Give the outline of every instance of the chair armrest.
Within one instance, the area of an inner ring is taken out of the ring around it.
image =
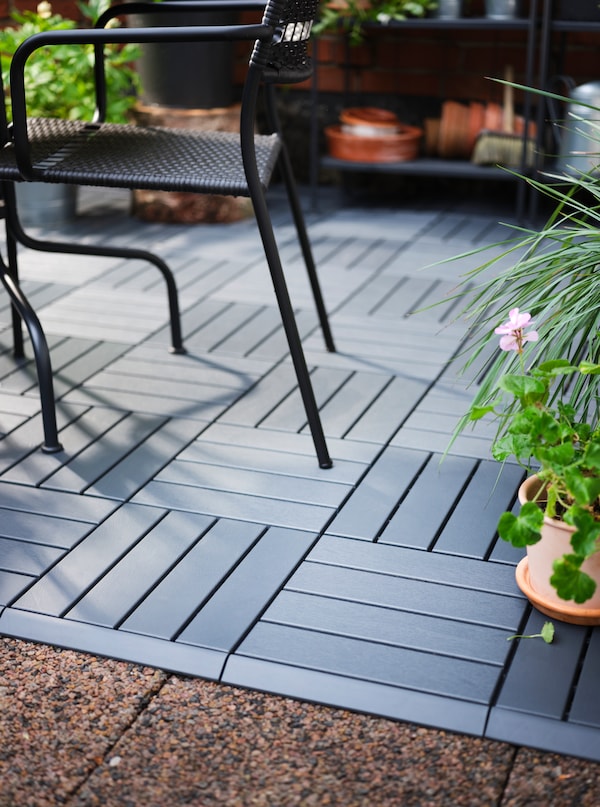
[[[265,11],[265,0],[171,0],[167,3],[154,2],[141,0],[137,2],[120,3],[109,7],[98,19],[94,27],[103,28],[112,19],[121,16],[144,14],[188,13],[192,11],[201,11],[212,12],[221,11],[225,12],[238,11]]]
[[[163,42],[240,41],[269,40],[275,31],[272,26],[262,23],[250,24],[139,28],[104,28],[56,30],[35,34],[23,42],[14,53],[10,68],[10,81],[12,104],[12,133],[18,170],[25,179],[34,180],[27,129],[27,116],[24,71],[28,58],[39,48],[55,45],[94,45],[96,49],[96,81],[103,83],[102,59],[97,58],[105,44],[115,44]],[[185,6],[196,5],[186,0]],[[202,3],[203,8],[209,4]]]

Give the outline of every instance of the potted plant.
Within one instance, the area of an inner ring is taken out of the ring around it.
[[[434,11],[438,6],[437,0],[324,0],[321,8],[319,21],[313,30],[316,35],[327,31],[341,29],[347,33],[352,44],[357,44],[363,40],[362,28],[365,24],[372,23],[385,25],[394,20],[402,20],[412,17],[425,17],[429,11]]]
[[[541,227],[512,226],[514,237],[492,246],[496,254],[464,277],[454,297],[469,298],[462,315],[472,322],[463,356],[467,356],[463,371],[477,364],[479,385],[470,408],[457,425],[452,441],[470,424],[487,415],[497,418],[498,428],[492,454],[503,463],[512,457],[537,476],[519,492],[523,505],[520,515],[504,514],[499,525],[500,534],[517,546],[528,546],[529,558],[516,570],[519,584],[538,608],[568,621],[600,622],[600,576],[593,585],[589,578],[598,570],[600,555],[600,399],[597,391],[600,368],[600,286],[597,281],[600,264],[600,182],[592,169],[571,175],[548,173],[539,180],[521,178],[554,203],[554,208]],[[549,545],[553,556],[541,578],[531,571],[532,558]],[[559,549],[540,527],[549,522],[568,535],[565,549]],[[502,336],[501,353],[490,353],[491,341]],[[592,140],[598,139],[598,124],[585,130]],[[537,330],[527,332],[533,315]],[[538,91],[541,95],[563,100],[560,96]],[[510,310],[508,323],[500,324]],[[551,595],[556,601],[549,605],[547,600]],[[557,615],[564,605],[563,617]]]
[[[498,382],[498,398],[485,406],[473,406],[468,415],[473,421],[491,413],[498,418],[499,428],[492,449],[493,458],[503,463],[513,458],[531,473],[519,490],[520,509],[518,513],[506,512],[499,518],[498,535],[516,547],[527,547],[527,555],[517,567],[517,582],[522,590],[539,610],[556,618],[583,624],[600,624],[600,425],[581,420],[574,406],[557,398],[551,403],[553,388],[578,375],[590,379],[600,375],[600,365],[585,361],[576,366],[567,360],[555,359],[525,368],[524,349],[526,343],[539,341],[538,331],[530,330],[531,316],[515,307],[509,313],[508,321],[494,330],[503,351],[514,351],[518,358],[519,371],[502,375]]]
[[[95,111],[95,97],[93,73],[93,46],[60,45],[39,49],[26,66],[25,85],[29,116],[34,117],[57,117],[69,119],[92,119]],[[3,29],[0,50],[3,84],[9,120],[11,115],[9,77],[11,59],[20,44],[34,34],[54,30],[69,30],[77,27],[77,21],[53,13],[50,3],[41,1],[36,11],[14,12],[13,19],[16,24]],[[138,54],[138,47],[130,44],[123,47],[107,45],[105,63],[107,85],[107,122],[126,122],[129,111],[136,102],[136,93],[139,89],[139,79],[132,65]],[[75,214],[76,186],[41,186],[35,183],[17,183],[17,189],[24,224],[58,223]],[[90,0],[78,6],[85,17],[93,22],[109,4],[109,0]],[[48,194],[55,192],[51,199]]]

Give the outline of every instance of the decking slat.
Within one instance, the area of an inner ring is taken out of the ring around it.
[[[359,639],[448,656],[498,665],[503,664],[510,649],[506,639],[506,631],[456,621],[358,603],[283,590],[263,616],[263,621]]]
[[[426,453],[390,447],[386,449],[370,470],[328,529],[329,533],[368,540],[373,540],[389,516],[403,492],[410,484],[428,458]]]
[[[207,531],[196,544],[166,576],[153,589],[120,626],[121,630],[144,634],[168,640],[173,639],[237,564],[264,530],[260,526],[223,519],[216,522],[205,516],[193,516],[199,528],[203,526]]]
[[[370,681],[416,689],[423,692],[482,703],[489,700],[501,672],[499,667],[370,642],[260,622],[240,645],[237,654],[343,675],[358,675]]]
[[[125,504],[91,533],[45,575],[14,604],[16,608],[35,611],[53,616],[60,616],[67,610],[126,553],[136,544],[140,537],[150,530],[165,514],[160,510]]]
[[[243,636],[308,550],[315,539],[315,535],[307,532],[271,528],[264,534],[227,579],[180,635],[177,641],[220,650],[231,650],[239,639]]]
[[[570,687],[576,672],[580,655],[587,633],[584,627],[568,625],[565,630],[561,625],[555,625],[556,630],[555,639],[551,645],[542,641],[520,640],[497,700],[497,706],[530,715],[536,715],[562,720],[569,698]],[[527,635],[539,633],[546,618],[534,609],[522,632]]]
[[[462,587],[452,587],[434,580],[420,580],[407,577],[400,579],[394,576],[347,568],[329,567],[308,563],[302,565],[290,580],[286,587],[292,591],[344,599],[385,608],[394,608],[432,616],[462,621],[515,631],[523,614],[525,603],[517,598],[494,593],[482,592],[470,588],[466,597],[466,589]]]
[[[403,500],[379,538],[380,542],[425,549],[432,546],[449,513],[452,509],[476,464],[474,460],[450,456],[444,458],[436,453],[429,460]]]

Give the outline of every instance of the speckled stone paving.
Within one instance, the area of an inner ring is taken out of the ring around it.
[[[181,785],[180,803],[272,804],[373,803],[351,758],[339,782],[326,766],[331,755],[314,753],[294,778],[284,762],[307,737],[283,722],[264,724],[268,740],[235,734],[248,702],[266,713],[299,715],[299,724],[332,720],[332,730],[313,742],[338,744],[340,730],[379,738],[363,752],[380,803],[399,804],[455,803],[499,803],[519,781],[515,805],[526,788],[514,772],[536,753],[513,750],[524,746],[600,762],[600,703],[595,695],[600,667],[600,631],[559,625],[554,643],[505,641],[514,632],[536,633],[543,620],[517,590],[513,572],[520,555],[496,539],[497,514],[513,505],[522,471],[509,466],[496,485],[498,468],[489,458],[490,433],[482,430],[459,439],[441,464],[452,428],[472,395],[451,361],[466,336],[448,296],[460,275],[481,258],[438,262],[505,237],[498,207],[429,201],[408,207],[344,206],[334,200],[309,215],[309,226],[338,349],[334,355],[324,349],[289,222],[275,193],[273,206],[285,264],[334,466],[319,470],[305,423],[254,225],[172,226],[136,222],[126,215],[127,198],[84,191],[81,216],[62,237],[145,245],[169,260],[179,283],[188,356],[169,356],[165,292],[152,266],[21,251],[21,277],[47,331],[54,363],[63,454],[42,455],[38,393],[30,361],[16,365],[11,355],[9,308],[0,308],[0,525],[0,635],[25,642],[27,658],[77,659],[73,686],[55,680],[51,703],[62,691],[64,716],[80,699],[77,767],[62,757],[72,732],[54,734],[37,699],[41,753],[44,726],[57,761],[56,774],[38,777],[76,803],[127,804],[127,780],[146,791],[144,803],[168,804],[159,793],[177,791],[168,767],[202,771],[196,751],[206,740],[197,723],[198,701],[232,719],[214,736],[226,759],[242,760],[254,802],[245,793],[239,765],[219,763],[229,774],[197,773],[211,785]],[[585,803],[586,779],[547,761],[549,788],[577,789],[577,804]],[[273,766],[303,790],[263,798]],[[175,722],[181,717],[181,743],[153,741],[169,721],[169,702]],[[33,766],[10,754],[10,775],[33,786]],[[110,682],[113,669],[137,682],[133,697]],[[162,772],[160,784],[144,755],[147,742]],[[422,777],[431,759],[450,775]],[[30,667],[7,656],[7,676]],[[131,741],[132,755],[113,750]],[[14,703],[11,683],[1,692]],[[379,731],[396,739],[386,746]],[[578,761],[578,771],[596,768]]]

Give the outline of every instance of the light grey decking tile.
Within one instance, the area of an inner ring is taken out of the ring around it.
[[[130,551],[122,558],[65,614],[65,618],[107,627],[114,627],[130,613],[137,604],[176,563],[185,552],[192,546],[207,527],[207,518],[179,513],[169,513],[158,524],[154,525]]]
[[[64,517],[59,518],[45,514],[25,512],[0,508],[0,536],[67,549],[74,545],[91,529],[92,525],[69,519],[66,514],[69,510],[67,505]]]
[[[262,526],[224,519],[215,522],[207,516],[192,516],[198,524],[204,523],[207,531],[196,544],[152,590],[120,626],[120,630],[144,634],[168,640],[173,639],[213,593],[264,531]]]
[[[294,476],[242,468],[228,468],[224,466],[205,463],[195,463],[174,461],[155,477],[157,482],[166,482],[176,485],[189,485],[201,488],[233,492],[250,496],[272,498],[336,508],[351,491],[352,486],[330,481],[324,476],[318,479],[305,478],[299,475]]]
[[[596,695],[597,685],[600,678],[600,631],[596,629],[592,631],[582,664],[577,686],[569,712],[569,721],[593,726],[597,728],[600,727],[600,702]]]
[[[0,614],[2,611],[2,607],[10,604],[14,599],[20,595],[22,591],[34,581],[34,576],[25,575],[25,574],[6,571],[0,569]]]
[[[344,436],[350,440],[364,440],[381,444],[386,443],[397,430],[398,426],[415,406],[427,387],[427,382],[422,380],[404,378],[400,380],[397,376],[390,381],[357,421],[352,426]]]
[[[465,485],[476,466],[476,460],[450,456],[443,458],[438,454],[434,454],[430,458],[400,504],[379,538],[379,542],[426,549],[431,547]]]
[[[383,607],[394,608],[432,616],[468,622],[473,624],[499,628],[515,632],[526,605],[524,600],[516,596],[480,591],[466,585],[450,586],[444,582],[439,582],[432,576],[426,579],[403,577],[348,568],[333,567],[310,563],[304,563],[285,586],[288,590],[315,594]]]
[[[235,644],[246,632],[306,553],[315,539],[315,535],[305,531],[270,528],[259,540],[227,579],[180,635],[177,641],[222,650],[231,650]]]
[[[485,558],[492,547],[500,515],[512,506],[517,488],[523,478],[523,471],[519,466],[507,464],[501,469],[498,463],[482,460],[436,542],[434,550],[438,552],[457,554],[463,557]]]
[[[270,497],[269,498],[212,490],[179,484],[171,484],[166,482],[152,481],[136,494],[132,501],[157,507],[207,514],[224,518],[232,518],[267,525],[320,531],[335,512],[335,508],[287,501]]]
[[[86,411],[83,416],[61,429],[59,436],[65,451],[50,454],[39,451],[32,452],[5,473],[2,478],[8,481],[37,485],[42,484],[46,479],[59,471],[69,462],[80,462],[78,455],[88,449],[95,453],[107,438],[107,433],[124,419],[124,412],[100,407]],[[84,477],[78,479],[76,485],[64,489],[79,493],[86,485]]]
[[[215,442],[209,438],[219,436],[211,427],[178,455],[177,460],[182,463],[203,463],[213,466],[222,466],[229,469],[237,468],[294,477],[300,477],[330,483],[354,484],[364,470],[364,465],[357,462],[336,459],[333,468],[321,469],[315,461],[312,441],[308,449],[310,453],[304,454],[275,447],[269,448],[268,434],[264,429],[259,432],[263,437],[262,445],[250,446],[236,444],[243,436],[236,427],[219,427],[228,430],[231,438],[224,443]]]
[[[0,568],[7,571],[36,576],[42,573],[59,558],[64,554],[65,550],[55,547],[51,547],[29,542],[6,538],[0,538]]]
[[[86,491],[88,495],[100,496],[123,501],[127,499],[143,486],[162,468],[196,437],[201,427],[196,420],[174,419],[167,422],[155,432],[150,434],[147,439],[128,453],[90,486]]]
[[[296,455],[300,457],[310,457],[314,460],[314,445],[310,434],[295,434],[287,432],[275,432],[262,428],[257,429],[233,424],[218,422],[209,426],[199,438],[199,445],[204,442],[246,447],[282,453],[293,461]],[[335,460],[345,461],[366,467],[381,450],[378,446],[333,438],[327,441]],[[334,479],[338,479],[336,470],[338,466],[335,462],[333,468],[324,471]],[[345,472],[339,481],[346,481]],[[315,465],[317,470],[322,471]]]
[[[320,538],[308,557],[308,561],[315,563],[395,575],[402,579],[408,577],[418,580],[437,582],[447,585],[507,595],[523,599],[515,583],[514,569],[474,559],[438,554],[417,549],[394,546],[388,544],[349,540],[339,537],[326,535]]]
[[[262,617],[263,621],[395,646],[491,664],[503,664],[510,650],[505,631],[452,620],[314,595],[283,590]]]
[[[0,482],[0,507],[13,510],[63,518],[63,517],[86,524],[97,524],[115,510],[117,505],[113,502],[93,497],[83,497],[74,494],[43,490],[38,488],[9,483]]]
[[[125,504],[92,532],[60,561],[16,602],[14,607],[54,616],[59,616],[70,607],[127,552],[165,515],[161,510]]]
[[[424,692],[481,703],[488,703],[503,669],[499,666],[441,656],[403,648],[260,622],[243,641],[237,651],[238,654],[301,667],[360,678],[375,682],[414,689]]]
[[[392,512],[405,489],[412,481],[428,458],[427,453],[390,447],[385,450],[370,469],[358,488],[346,503],[339,514],[328,528],[328,533],[369,540],[374,540]]]

